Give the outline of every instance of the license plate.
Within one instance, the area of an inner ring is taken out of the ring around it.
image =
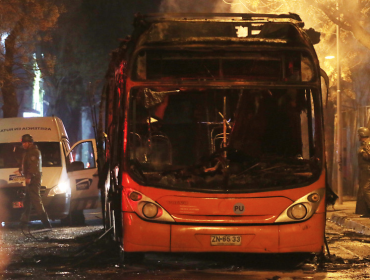
[[[19,202],[13,202],[13,208],[23,208],[24,206],[23,207],[23,202],[21,201],[17,201]]]
[[[242,239],[240,235],[211,235],[211,245],[214,246],[237,246],[241,245],[241,241]]]

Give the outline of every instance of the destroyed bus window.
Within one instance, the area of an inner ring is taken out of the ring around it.
[[[307,82],[311,81],[314,76],[314,69],[308,55],[295,51],[285,52],[241,52],[209,51],[182,51],[160,50],[143,50],[137,55],[135,66],[134,79],[139,80],[174,79],[187,80],[239,80],[262,81],[276,81]]]
[[[281,89],[237,89],[229,90],[205,89],[199,90],[193,89],[185,90],[140,88],[132,90],[130,100],[128,150],[132,175],[139,180],[158,187],[191,190],[223,191],[225,179],[230,191],[243,192],[251,192],[257,189],[263,190],[291,188],[306,185],[317,179],[320,174],[321,162],[319,156],[322,151],[318,147],[321,140],[319,119],[315,117],[318,109],[313,106],[313,100],[320,98],[317,90],[291,88]],[[156,98],[152,97],[156,92]]]
[[[261,20],[258,22],[257,20],[253,22],[218,22],[200,22],[170,22],[172,23],[163,22],[153,23],[147,33],[145,39],[145,43],[158,43],[171,42],[171,43],[184,41],[184,43],[202,41],[207,41],[228,40],[232,41],[236,39],[239,41],[243,39],[257,40],[258,39],[264,40],[269,42],[278,41],[296,41],[300,39],[300,35],[295,27],[289,23],[280,23],[276,22],[272,23]]]

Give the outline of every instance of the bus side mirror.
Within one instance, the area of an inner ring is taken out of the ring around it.
[[[306,34],[308,35],[311,40],[312,44],[318,44],[320,41],[321,33],[316,31],[312,28],[310,28],[305,30]]]
[[[67,168],[67,172],[70,172],[74,171],[83,170],[84,168],[84,163],[80,161],[73,161],[75,162],[70,163],[68,167]]]

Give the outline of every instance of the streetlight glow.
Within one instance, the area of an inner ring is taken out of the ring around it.
[[[326,56],[325,59],[334,59],[336,57],[334,56]]]

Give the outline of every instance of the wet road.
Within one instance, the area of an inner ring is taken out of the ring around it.
[[[99,238],[103,233],[99,211],[95,210],[87,214],[87,226],[81,227],[61,227],[58,222],[53,223],[54,228],[52,232],[34,235],[37,239],[24,236],[16,223],[3,226],[0,231],[0,266],[3,270],[0,274],[1,279],[147,279],[217,279],[266,279],[270,280],[307,279],[365,279],[370,278],[370,270],[368,266],[370,255],[370,238],[347,230],[328,222],[327,227],[327,237],[331,255],[326,257],[326,261],[323,265],[299,255],[270,256],[262,255],[228,254],[147,254],[144,263],[133,265],[120,265],[118,258],[118,252],[115,245],[105,237]]]

